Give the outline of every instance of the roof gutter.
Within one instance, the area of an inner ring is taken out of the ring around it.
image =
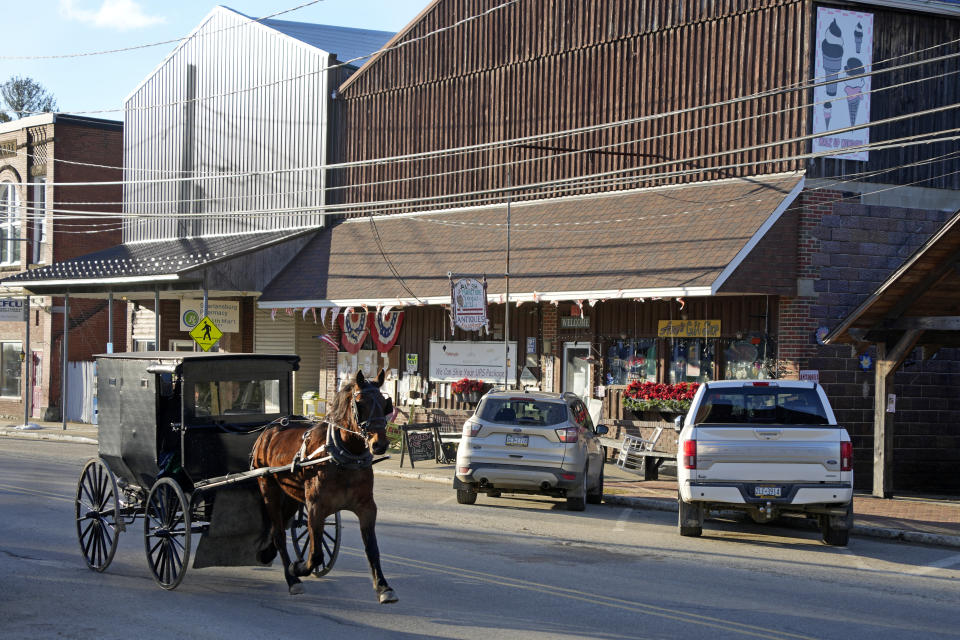
[[[685,296],[711,296],[711,287],[680,287],[629,289],[618,289],[550,292],[510,292],[509,301],[515,303],[589,300],[602,301],[614,299],[661,298]],[[367,306],[372,307],[432,305],[450,304],[450,295],[432,296],[418,298],[326,299],[307,299],[272,301],[257,301],[257,307],[263,309],[274,309],[322,307],[339,308]],[[487,294],[487,303],[503,303],[503,294]]]

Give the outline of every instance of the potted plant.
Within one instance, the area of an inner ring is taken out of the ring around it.
[[[634,381],[629,384],[624,394],[622,402],[624,408],[630,409],[640,419],[649,418],[651,412],[671,420],[674,415],[685,413],[689,408],[694,395],[699,387],[699,383],[691,383],[683,382],[674,384]]]
[[[452,383],[452,391],[458,400],[463,402],[474,403],[478,402],[484,385],[483,381],[477,380],[472,380],[468,378],[464,378]]]

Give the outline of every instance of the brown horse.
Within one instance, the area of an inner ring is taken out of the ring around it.
[[[270,538],[283,563],[284,574],[291,594],[303,593],[299,577],[308,575],[322,560],[322,530],[325,519],[339,510],[351,510],[358,518],[363,542],[375,589],[381,604],[397,602],[398,598],[383,576],[375,532],[377,509],[373,496],[373,455],[381,455],[387,450],[386,420],[392,409],[392,402],[378,391],[386,376],[382,369],[375,381],[367,381],[361,372],[339,392],[325,421],[315,425],[291,424],[271,426],[258,437],[251,454],[251,468],[291,465],[296,456],[300,462],[331,456],[329,461],[304,468],[264,476],[258,479],[266,513],[270,523]],[[306,508],[311,552],[307,559],[291,563],[286,544],[286,527],[302,502]],[[270,549],[260,558],[268,562],[274,550]]]

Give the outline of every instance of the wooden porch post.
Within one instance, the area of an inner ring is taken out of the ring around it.
[[[877,357],[875,371],[874,432],[873,496],[885,498],[892,497],[892,479],[893,439],[895,420],[895,413],[887,411],[887,395],[894,387],[894,373],[916,344],[922,333],[922,330],[912,329],[904,332],[897,344],[887,353],[886,344],[882,342],[876,344]]]

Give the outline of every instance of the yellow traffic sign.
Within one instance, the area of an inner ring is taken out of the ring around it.
[[[194,327],[189,334],[202,349],[205,353],[222,337],[223,333],[208,316],[204,316]]]

